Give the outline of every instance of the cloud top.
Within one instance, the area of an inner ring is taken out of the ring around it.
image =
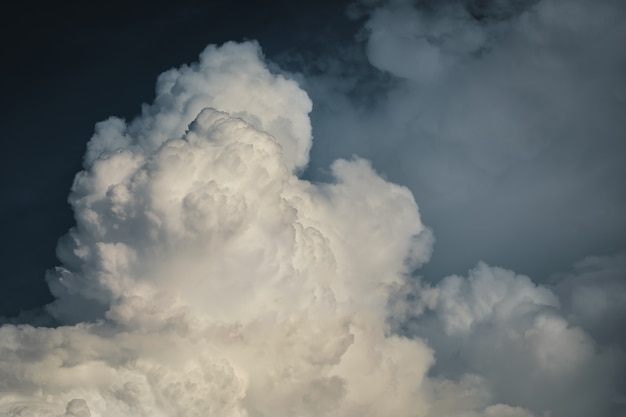
[[[144,152],[151,153],[169,139],[181,137],[189,125],[204,107],[214,107],[243,119],[258,129],[269,133],[275,137],[283,149],[284,163],[291,169],[301,169],[307,164],[311,141],[311,127],[308,115],[312,108],[312,104],[306,93],[293,81],[271,73],[263,63],[261,50],[257,42],[238,43],[230,42],[218,47],[210,44],[200,55],[199,62],[167,71],[159,76],[156,87],[156,96],[153,104],[143,106],[141,115],[137,117],[128,125],[121,119],[113,117],[96,125],[96,132],[89,144],[85,157],[86,168],[104,154],[110,154],[120,149],[139,148]]]

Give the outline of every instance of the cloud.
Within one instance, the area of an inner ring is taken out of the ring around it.
[[[624,279],[626,268],[626,253],[620,253],[614,256],[606,257],[594,256],[588,257],[576,263],[572,271],[560,277],[555,289],[563,301],[564,307],[571,321],[593,335],[595,339],[608,346],[617,345],[623,349],[626,347],[626,343],[620,330],[626,321],[626,283]]]
[[[51,290],[58,300],[49,307],[55,315],[67,322],[85,319],[85,304],[92,304],[96,320],[117,314],[115,321],[134,318],[134,304],[143,311],[146,307],[141,301],[178,292],[189,302],[214,317],[239,319],[250,313],[247,305],[259,297],[271,300],[270,304],[253,309],[254,317],[275,311],[278,300],[285,311],[308,309],[319,303],[358,299],[371,307],[382,284],[391,285],[412,267],[425,261],[429,254],[430,234],[421,224],[412,195],[407,189],[391,185],[379,178],[364,160],[338,161],[332,167],[337,183],[317,186],[298,180],[282,161],[284,157],[278,140],[225,113],[208,109],[202,111],[183,138],[168,140],[150,156],[126,149],[107,154],[93,162],[92,169],[78,174],[70,200],[76,212],[77,224],[59,247],[59,257],[65,264],[49,275]],[[251,278],[263,284],[253,293],[249,292]],[[345,279],[334,283],[331,277],[338,272]],[[328,277],[328,284],[320,284],[316,275]],[[233,298],[224,299],[223,288],[228,288]],[[215,282],[206,277],[229,277]],[[338,255],[351,261],[339,264]],[[365,223],[356,213],[370,219]],[[372,245],[360,245],[367,238]]]
[[[61,266],[47,275],[56,301],[47,308],[64,325],[54,328],[5,325],[0,330],[1,415],[185,416],[322,415],[408,415],[421,408],[427,414],[429,395],[421,389],[433,355],[425,343],[386,333],[388,293],[430,256],[431,232],[422,225],[412,194],[405,188],[386,182],[363,159],[339,160],[332,165],[333,183],[314,184],[295,177],[292,155],[284,152],[283,144],[295,139],[288,130],[269,134],[235,115],[205,107],[179,137],[170,137],[174,128],[157,127],[165,120],[178,127],[179,107],[154,104],[119,134],[121,121],[112,119],[99,126],[88,147],[85,170],[77,175],[70,197],[77,224],[59,244]],[[228,44],[221,48],[210,47],[200,60],[212,62],[227,52],[249,58],[256,46]],[[232,90],[218,91],[236,98],[264,64],[256,53],[250,74],[237,72],[240,81]],[[305,98],[305,93],[281,87],[295,85],[272,75],[266,81],[288,95]],[[238,112],[257,121],[253,108],[242,107]],[[476,411],[487,405],[481,402],[471,405]]]
[[[623,326],[623,255],[585,258],[551,284],[480,262],[466,274],[416,276],[431,256],[435,238],[421,220],[420,209],[442,230],[441,258],[456,270],[469,258],[532,259],[540,265],[543,256],[568,257],[607,241],[619,245],[623,196],[616,179],[622,170],[619,142],[623,55],[613,54],[623,31],[614,18],[625,10],[616,2],[542,0],[513,6],[501,1],[474,3],[397,1],[366,6],[365,47],[370,63],[387,74],[300,76],[319,106],[312,118],[321,155],[303,178],[312,144],[311,101],[295,80],[269,70],[256,42],[207,47],[198,63],[168,71],[158,78],[155,100],[130,122],[113,117],[97,125],[69,197],[77,224],[58,243],[59,266],[45,277],[56,300],[45,309],[61,325],[51,328],[6,324],[0,328],[0,417],[205,416],[396,416],[451,417],[616,416],[623,412],[624,340],[617,333]],[[328,162],[327,181],[312,182],[315,169]],[[411,189],[386,180],[401,178]]]
[[[623,50],[625,7],[617,2],[563,1],[414,2],[400,1],[362,2],[354,16],[366,20],[361,37],[368,61],[384,75],[372,76],[365,71],[311,75],[307,85],[316,105],[312,116],[317,138],[314,162],[355,152],[366,156],[389,178],[410,187],[420,205],[424,220],[435,229],[437,242],[432,261],[419,272],[422,277],[399,289],[391,298],[392,326],[399,333],[428,342],[437,359],[429,374],[433,379],[456,380],[477,376],[492,401],[525,408],[539,415],[623,415],[624,341],[620,330],[626,322],[623,310],[624,263],[623,259],[626,199],[621,179],[624,175],[623,114],[626,60]],[[460,275],[479,259],[532,273],[533,279],[480,261],[465,277]],[[329,77],[346,90],[326,88]],[[343,141],[332,141],[330,132],[341,132]],[[555,275],[582,257],[568,273]],[[364,91],[375,92],[375,98],[363,98]],[[308,174],[322,178],[314,165]],[[591,253],[613,254],[617,256],[587,256]]]
[[[437,232],[437,248],[425,271],[432,280],[471,268],[479,259],[525,272],[546,283],[548,276],[591,254],[611,254],[624,250],[626,225],[621,214],[626,208],[626,197],[621,180],[624,173],[624,104],[626,57],[621,46],[626,35],[622,22],[626,11],[621,1],[544,0],[519,2],[501,1],[420,2],[402,1],[362,2],[362,14],[365,18],[361,44],[371,65],[380,71],[373,76],[345,54],[327,72],[309,77],[306,86],[316,104],[312,116],[316,136],[313,163],[308,175],[319,179],[327,161],[355,153],[371,159],[374,167],[394,181],[409,186],[418,201],[426,222]]]
[[[407,306],[395,307],[406,315],[401,323],[403,332],[426,341],[436,354],[436,361],[430,375],[454,379],[461,378],[465,375],[480,375],[495,401],[531,410],[537,415],[569,416],[604,415],[619,415],[624,368],[625,350],[604,343],[596,338],[594,329],[603,327],[594,323],[589,332],[572,319],[572,303],[557,295],[560,287],[585,289],[574,282],[578,279],[569,277],[553,289],[535,284],[527,277],[508,270],[479,263],[466,277],[448,276],[436,285],[420,284],[412,290],[413,297],[421,298],[421,303],[410,302]],[[600,311],[603,321],[623,326],[624,318]],[[410,298],[406,293],[395,300],[399,303]],[[603,279],[602,272],[596,272],[593,279]]]
[[[269,132],[280,141],[285,157],[284,162],[290,169],[301,168],[306,165],[311,144],[311,130],[308,114],[311,109],[311,101],[295,82],[273,74],[258,60],[262,52],[255,41],[243,44],[227,43],[221,47],[209,46],[203,52],[198,63],[165,72],[159,76],[156,87],[156,97],[152,105],[143,105],[142,114],[128,125],[121,119],[113,117],[96,125],[96,132],[89,144],[85,157],[86,168],[104,153],[112,153],[119,149],[140,148],[149,153],[154,151],[168,139],[180,137],[202,109],[206,107],[214,107],[243,119],[258,129]]]
[[[445,76],[449,69],[476,54],[485,46],[487,35],[481,25],[460,9],[450,8],[447,13],[439,15],[434,18],[418,11],[408,2],[391,2],[388,7],[379,7],[373,11],[365,27],[368,32],[367,53],[371,64],[396,76],[418,82],[434,82],[437,78]]]

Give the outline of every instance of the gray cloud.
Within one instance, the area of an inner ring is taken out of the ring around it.
[[[625,317],[614,314],[621,309],[623,292],[617,294],[613,300],[601,299],[604,309],[598,309],[596,319],[603,323],[582,323],[578,313],[582,308],[571,301],[578,296],[587,302],[599,302],[582,293],[591,289],[580,282],[581,276],[569,276],[554,289],[534,284],[528,277],[503,269],[480,263],[465,276],[448,276],[435,286],[422,283],[408,293],[400,293],[395,310],[405,315],[405,319],[396,323],[403,333],[424,339],[435,351],[436,361],[430,375],[457,379],[465,375],[479,375],[485,382],[496,401],[526,408],[538,415],[548,414],[555,416],[620,415],[623,411],[623,395],[626,357],[624,349],[597,336],[604,326],[613,326],[613,338],[622,339],[616,326],[623,326]],[[611,271],[609,267],[604,270],[596,269],[585,275],[584,280],[605,280]],[[569,297],[558,296],[560,286],[570,289]],[[593,291],[603,291],[596,281],[593,285]],[[412,300],[407,305],[404,300]]]
[[[626,345],[622,329],[626,319],[626,253],[621,253],[611,257],[589,257],[577,262],[571,272],[557,277],[558,283],[555,289],[559,294],[565,308],[571,321],[593,335],[595,339],[607,346],[617,345],[624,349]]]
[[[355,153],[370,158],[375,166],[391,179],[412,188],[426,221],[437,231],[437,244],[433,259],[424,271],[433,279],[452,273],[462,273],[479,259],[524,271],[543,281],[553,273],[590,254],[613,254],[625,248],[626,225],[622,214],[626,201],[621,179],[624,175],[624,104],[626,56],[621,45],[626,35],[621,21],[626,14],[623,3],[611,1],[596,2],[547,0],[536,2],[483,2],[481,20],[475,17],[478,2],[381,2],[367,9],[363,46],[372,65],[393,78],[382,82],[362,71],[337,74],[331,71],[319,77],[309,77],[307,87],[316,104],[312,118],[317,139],[310,175],[315,176],[326,160]],[[368,84],[366,100],[360,95],[364,84]],[[349,93],[333,86],[343,84]],[[336,79],[329,89],[328,78]]]

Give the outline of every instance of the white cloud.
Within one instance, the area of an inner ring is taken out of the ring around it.
[[[622,411],[619,380],[624,374],[624,341],[614,333],[623,326],[623,256],[585,259],[551,289],[513,271],[480,263],[465,277],[455,274],[433,284],[408,277],[430,257],[434,236],[422,223],[412,192],[381,177],[367,160],[354,157],[333,162],[328,183],[310,183],[295,175],[307,165],[311,146],[310,99],[295,81],[270,73],[255,42],[206,48],[197,64],[168,71],[159,78],[155,101],[130,123],[114,117],[98,124],[85,156],[85,170],[77,175],[70,198],[77,224],[58,244],[60,266],[46,277],[57,300],[46,308],[63,325],[56,328],[6,325],[0,328],[0,417],[207,416],[249,417],[272,416],[394,416],[453,417],[612,416]],[[349,98],[328,91],[336,80],[322,79],[317,97],[332,111],[318,113],[316,134],[327,149],[355,146],[395,177],[404,177],[432,214],[440,211],[447,220],[443,241],[453,229],[465,238],[441,248],[452,264],[461,258],[460,252],[501,249],[511,254],[557,229],[570,230],[557,239],[605,236],[607,227],[622,230],[622,192],[617,192],[616,172],[621,172],[618,140],[623,83],[618,76],[625,57],[614,55],[622,29],[613,20],[624,10],[619,3],[545,0],[521,13],[479,24],[459,7],[434,8],[431,15],[401,0],[376,8],[366,26],[370,63],[402,80],[387,85],[385,99],[368,107],[352,107]],[[605,221],[592,224],[605,202]],[[588,152],[592,132],[598,140]]]
[[[66,325],[50,329],[7,325],[1,328],[0,409],[4,416],[30,415],[153,416],[293,416],[378,416],[389,412],[398,416],[428,413],[430,398],[421,388],[432,361],[432,351],[421,342],[386,333],[387,300],[391,288],[401,284],[410,272],[429,257],[432,237],[422,224],[410,191],[382,180],[364,160],[338,161],[331,167],[336,180],[329,184],[313,184],[295,177],[290,160],[284,160],[282,141],[243,120],[211,108],[202,110],[184,134],[164,140],[157,122],[183,116],[175,108],[152,105],[157,113],[131,122],[126,144],[104,136],[102,128],[90,142],[91,159],[76,179],[70,199],[78,223],[58,245],[62,266],[47,276],[56,299],[48,310]],[[229,44],[223,49],[248,56],[251,46]],[[209,48],[204,60],[220,57],[224,50]],[[477,413],[488,404],[471,402]]]
[[[176,69],[172,69],[160,75],[156,87],[156,97],[152,105],[143,105],[142,114],[128,125],[121,119],[113,117],[96,125],[96,132],[89,145],[85,157],[87,167],[104,153],[112,153],[119,149],[139,148],[150,154],[169,139],[181,137],[189,125],[204,107],[214,107],[243,119],[255,127],[274,136],[283,148],[283,162],[291,169],[304,167],[308,161],[308,154],[311,144],[311,130],[308,114],[311,110],[311,101],[295,82],[270,73],[260,60],[261,52],[257,43],[249,42],[243,44],[227,43],[221,47],[209,46],[201,53],[199,62]]]

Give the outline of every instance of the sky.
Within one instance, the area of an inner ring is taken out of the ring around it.
[[[1,186],[0,375],[0,417],[216,416],[241,417],[283,416],[618,417],[626,415],[626,198],[626,48],[626,4],[619,0],[365,0],[325,2],[166,1],[57,6],[33,2],[2,11],[3,66],[0,131],[3,141]]]

